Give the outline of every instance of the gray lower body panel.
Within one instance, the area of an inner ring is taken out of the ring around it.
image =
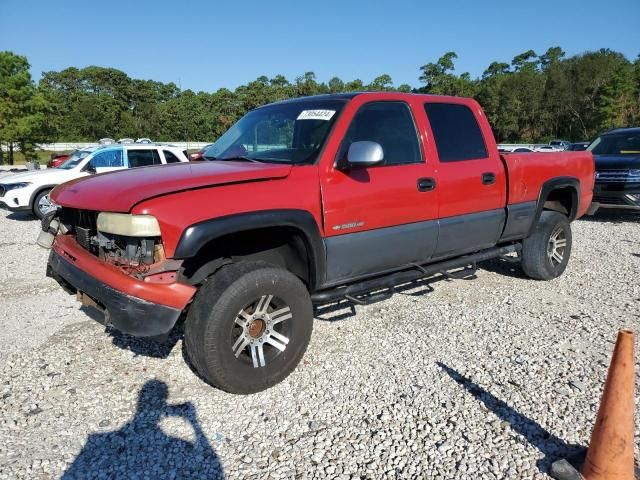
[[[500,240],[501,241],[515,240],[525,238],[529,233],[533,224],[536,215],[537,205],[536,201],[507,205],[507,219],[505,227]]]
[[[505,224],[506,214],[504,209],[486,211],[439,219],[440,226],[438,243],[432,258],[444,258],[480,250],[496,245]]]
[[[400,269],[414,263],[424,263],[433,260],[451,257],[496,246],[505,226],[506,214],[504,208],[436,220],[407,224],[367,231],[347,234],[326,238],[327,270],[325,287],[373,275],[385,273]]]
[[[438,240],[438,220],[433,220],[402,225],[330,237],[325,239],[327,256],[327,279],[329,283],[339,280],[344,280],[393,269],[414,262],[423,262],[433,254]]]

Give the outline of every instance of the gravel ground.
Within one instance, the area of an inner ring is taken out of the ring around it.
[[[220,392],[203,383],[185,362],[180,333],[161,345],[107,332],[43,273],[47,253],[34,244],[39,224],[23,215],[0,213],[0,479],[29,478],[327,478],[546,479],[551,460],[573,454],[588,442],[616,333],[621,326],[640,330],[640,216],[607,214],[574,223],[574,253],[565,275],[549,283],[524,279],[517,266],[498,261],[486,263],[475,281],[441,281],[404,291],[387,300],[363,307],[336,306],[318,310],[312,340],[302,364],[285,382],[263,393],[241,397]]]

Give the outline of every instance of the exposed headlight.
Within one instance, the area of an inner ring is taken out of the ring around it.
[[[159,225],[157,219],[150,215],[134,215],[117,213],[101,212],[97,218],[97,230],[101,232],[133,237],[155,237],[161,235]]]
[[[32,184],[30,183],[32,182],[18,182],[20,183],[15,183],[3,184],[4,190],[7,191],[15,189],[24,188]]]

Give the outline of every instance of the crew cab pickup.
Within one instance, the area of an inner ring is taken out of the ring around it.
[[[284,379],[299,363],[311,338],[314,304],[346,300],[363,303],[370,293],[433,275],[465,276],[480,261],[503,256],[519,258],[525,275],[546,281],[562,274],[569,260],[572,242],[570,222],[583,215],[591,204],[595,166],[590,152],[500,154],[485,114],[473,99],[385,92],[329,95],[295,99],[263,106],[247,113],[204,153],[205,161],[95,175],[58,186],[50,195],[56,211],[44,218],[42,234],[52,244],[47,273],[84,301],[104,310],[106,324],[137,337],[167,334],[184,314],[185,347],[190,360],[201,376],[213,385],[233,393],[250,393],[265,389]]]

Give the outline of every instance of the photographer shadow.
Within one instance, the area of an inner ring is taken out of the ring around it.
[[[90,434],[86,443],[77,457],[61,477],[62,480],[93,478],[114,478],[118,479],[139,478],[224,478],[223,468],[217,456],[203,432],[196,416],[195,408],[191,402],[171,405],[167,404],[168,388],[164,382],[152,380],[145,383],[140,392],[136,411],[133,419],[117,431]],[[179,418],[188,423],[194,434],[189,436],[193,441],[168,435],[160,428],[160,421],[166,418]]]
[[[531,445],[540,451],[544,456],[536,462],[537,469],[543,473],[549,472],[552,463],[559,459],[566,458],[576,469],[580,468],[586,454],[586,449],[583,445],[570,444],[561,438],[553,435],[540,424],[517,411],[509,405],[475,383],[452,368],[440,362],[436,362],[438,366],[457,383],[467,390],[472,396],[485,405],[487,409],[503,421],[507,422],[513,431],[523,437]]]

